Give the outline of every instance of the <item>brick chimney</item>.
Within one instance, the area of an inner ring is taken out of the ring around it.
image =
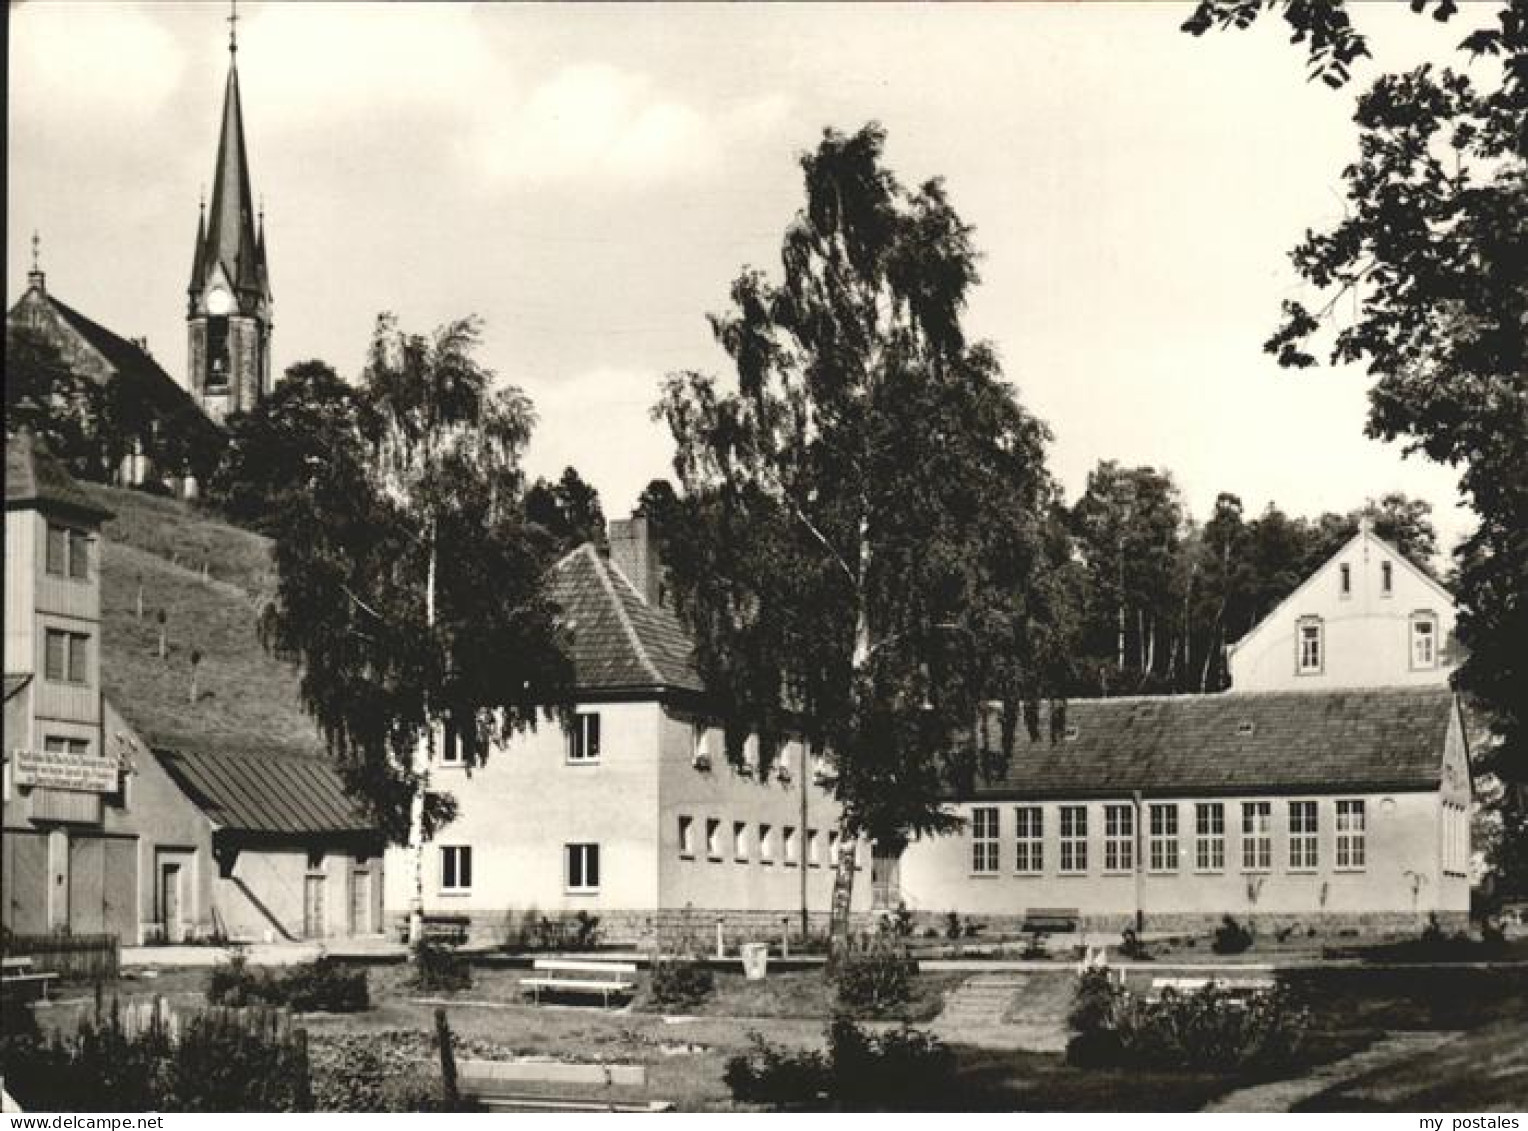
[[[610,521],[608,534],[610,558],[650,606],[659,607],[667,604],[666,576],[646,516],[635,515],[631,518]]]

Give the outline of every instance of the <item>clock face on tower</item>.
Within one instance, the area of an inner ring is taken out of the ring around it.
[[[210,314],[220,316],[228,314],[231,310],[233,305],[231,296],[225,288],[219,286],[212,289],[208,294],[206,300],[206,308]]]

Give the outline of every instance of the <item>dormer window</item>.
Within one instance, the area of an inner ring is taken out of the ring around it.
[[[1393,591],[1393,564],[1389,561],[1385,561],[1381,563],[1381,591],[1383,596],[1390,596]]]
[[[1427,670],[1436,669],[1438,662],[1437,621],[1435,615],[1429,612],[1413,613],[1410,624],[1411,669],[1416,670]]]
[[[1352,583],[1351,566],[1347,563],[1340,564],[1340,595],[1345,598],[1351,596],[1352,588]]]
[[[1297,645],[1297,670],[1299,674],[1319,674],[1323,670],[1324,652],[1323,625],[1319,618],[1308,618],[1301,621],[1298,626]]]

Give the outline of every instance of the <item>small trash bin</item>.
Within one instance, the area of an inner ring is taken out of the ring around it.
[[[766,977],[768,961],[768,944],[755,943],[741,944],[740,951],[746,980],[762,980]]]

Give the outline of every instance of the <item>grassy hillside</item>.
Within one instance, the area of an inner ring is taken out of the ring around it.
[[[102,595],[104,689],[112,701],[154,746],[255,754],[266,752],[317,754],[322,748],[313,724],[299,706],[296,670],[266,654],[256,634],[258,612],[276,584],[268,539],[215,520],[187,504],[134,492],[86,485],[93,498],[117,516],[105,526]],[[159,659],[157,612],[166,611],[167,657]],[[201,651],[196,702],[191,702],[191,651]],[[136,611],[141,584],[143,616]]]

